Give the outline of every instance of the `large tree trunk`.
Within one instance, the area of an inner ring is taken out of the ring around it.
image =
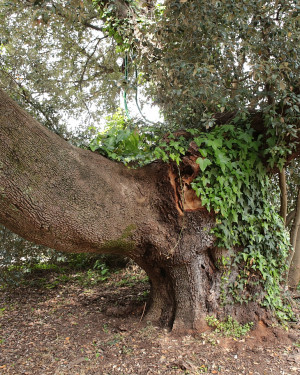
[[[147,319],[154,320],[180,331],[206,329],[205,317],[209,312],[221,313],[220,295],[221,271],[215,266],[214,239],[209,233],[215,222],[214,216],[201,206],[201,202],[189,187],[189,183],[197,171],[193,161],[182,172],[184,187],[182,192],[176,172],[170,165],[158,162],[137,170],[132,170],[92,152],[74,147],[39,124],[13,102],[4,92],[0,91],[0,223],[28,240],[65,252],[115,253],[129,256],[147,272],[151,286],[151,295]],[[249,304],[242,317],[245,321],[254,319],[255,309],[251,310]],[[231,315],[238,311],[230,310]]]

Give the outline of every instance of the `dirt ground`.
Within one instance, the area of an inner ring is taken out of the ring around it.
[[[148,287],[144,274],[136,270],[124,270],[113,274],[105,281],[95,279],[91,273],[87,279],[77,273],[62,275],[47,271],[38,273],[26,283],[16,288],[0,288],[0,374],[60,375],[161,374],[192,374],[271,375],[294,375],[300,374],[300,326],[298,321],[289,331],[268,328],[262,323],[243,340],[206,335],[177,337],[169,331],[153,326],[143,318]],[[295,298],[295,308],[299,314],[300,299]]]

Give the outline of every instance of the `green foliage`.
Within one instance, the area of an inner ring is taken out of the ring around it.
[[[221,322],[216,317],[212,316],[207,316],[206,321],[210,327],[214,328],[215,332],[221,335],[221,336],[237,338],[241,338],[241,337],[246,335],[250,331],[253,326],[253,322],[246,323],[245,325],[242,325],[230,316],[227,317],[227,319]]]
[[[91,141],[90,145],[91,151],[97,151],[103,155],[115,160],[120,161],[127,165],[142,165],[154,160],[154,156],[151,156],[150,150],[154,143],[155,137],[152,131],[141,130],[138,125],[124,116],[123,112],[119,109],[115,114],[107,118],[106,126],[104,131],[97,134],[96,138]]]
[[[149,88],[164,112],[165,118],[171,123],[176,123],[186,127],[193,125],[203,129],[212,127],[212,114],[231,111],[246,114],[252,111],[261,111],[267,115],[271,122],[266,125],[277,129],[276,134],[279,138],[289,133],[288,127],[295,129],[295,116],[299,116],[298,106],[294,100],[299,74],[299,6],[297,0],[277,1],[256,0],[238,1],[218,1],[192,0],[188,1],[168,0],[164,2],[163,18],[157,12],[155,22],[148,24],[148,34],[142,34],[144,48],[141,53],[141,63],[144,71],[152,80],[152,84]],[[287,102],[290,112],[281,111]]]
[[[174,125],[185,127],[195,126],[202,129],[211,129],[215,123],[215,114],[237,113],[244,116],[258,112],[265,115],[265,126],[269,134],[268,155],[272,153],[272,160],[291,149],[299,115],[299,94],[298,90],[299,68],[299,6],[297,0],[275,1],[258,0],[237,1],[171,0],[146,3],[130,0],[73,0],[62,2],[51,0],[34,2],[4,1],[0,3],[0,46],[0,83],[16,97],[45,123],[53,123],[55,128],[61,126],[64,118],[71,116],[79,117],[86,112],[86,123],[99,122],[102,114],[115,112],[118,94],[122,91],[125,76],[122,61],[125,50],[129,58],[128,70],[131,75],[138,68],[142,86],[147,97],[151,96],[164,113],[168,128]],[[130,84],[125,78],[125,87]],[[32,28],[35,32],[27,33]]]
[[[80,277],[78,277],[78,280],[80,280],[82,285],[86,286],[90,286],[95,285],[99,283],[105,282],[109,277],[109,270],[104,264],[100,269],[94,270],[89,270]]]
[[[41,245],[37,245],[22,238],[13,233],[6,228],[0,225],[0,283],[10,283],[14,284],[19,282],[24,276],[26,274],[30,273],[31,269],[34,268],[36,264],[42,264],[47,261],[48,263],[58,262],[62,259],[63,255],[60,253]]]
[[[28,279],[39,273],[45,273],[52,272],[60,274],[54,281],[44,285],[49,288],[54,288],[61,282],[65,282],[69,281],[66,274],[69,269],[76,270],[83,274],[78,278],[83,280],[82,283],[89,284],[104,281],[108,278],[110,269],[124,267],[128,260],[115,255],[91,254],[64,254],[42,246],[27,241],[16,235],[5,228],[0,226],[0,283],[3,285],[16,285],[24,283]]]
[[[2,279],[2,286],[4,287],[8,285],[35,285],[41,288],[54,289],[61,285],[71,282],[87,287],[96,285],[107,281],[111,273],[111,268],[105,264],[103,260],[99,259],[93,262],[87,260],[86,256],[84,262],[77,262],[74,261],[75,257],[70,262],[66,262],[55,264],[48,262],[19,266],[13,265],[8,268],[7,273],[7,277]],[[17,272],[18,278],[15,277]]]
[[[160,159],[166,162],[172,161],[179,165],[182,157],[186,152],[188,147],[188,143],[186,139],[181,135],[177,140],[172,133],[167,136],[163,138],[158,142],[157,147],[154,148],[153,153],[156,159]]]
[[[143,278],[138,274],[131,274],[129,273],[128,275],[124,275],[124,276],[121,280],[116,283],[116,286],[127,286],[131,287],[135,285],[137,283],[148,283],[149,281],[149,280],[148,276],[147,276]],[[148,290],[145,295],[144,296],[148,294]]]
[[[245,302],[260,298],[255,292],[255,285],[262,284],[266,294],[260,299],[261,304],[275,310],[279,318],[289,319],[291,312],[290,308],[283,307],[280,284],[283,280],[283,275],[286,271],[285,262],[289,248],[289,238],[283,224],[282,219],[268,201],[268,195],[271,187],[267,172],[259,157],[259,151],[262,147],[260,138],[254,138],[253,130],[249,128],[245,130],[232,125],[226,125],[216,128],[208,133],[196,134],[193,130],[194,136],[193,141],[197,144],[201,155],[197,161],[202,171],[191,185],[205,207],[216,214],[216,225],[213,232],[217,239],[217,246],[229,249],[241,249],[233,255],[228,262],[229,267],[236,266],[240,268],[239,276],[229,283],[229,289],[237,302]]]
[[[97,0],[93,0],[93,4],[98,11],[99,16],[104,22],[103,32],[109,36],[113,38],[117,45],[116,51],[121,52],[128,50],[132,46],[128,37],[132,32],[131,28],[132,24],[129,12],[129,7],[132,11],[136,10],[136,5],[135,1],[131,0],[124,0],[123,2],[115,1]]]
[[[117,61],[119,57],[114,45],[101,30],[101,22],[97,11],[90,0],[73,0],[66,2],[53,0],[37,2],[30,1],[22,2],[15,0],[8,1],[0,0],[0,75],[0,85],[19,103],[39,121],[59,133],[65,133],[65,124],[77,125],[80,131],[84,131],[88,125],[95,122],[99,123],[104,116],[115,111],[117,107],[116,103],[120,90],[116,82],[123,77]]]

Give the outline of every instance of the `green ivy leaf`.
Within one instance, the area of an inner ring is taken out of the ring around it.
[[[224,172],[228,163],[230,162],[230,159],[221,151],[217,149],[215,150],[216,160],[217,164],[221,167],[222,171]]]
[[[223,143],[223,139],[221,138],[217,138],[213,139],[209,139],[205,140],[205,144],[206,142],[207,146],[212,147],[214,151],[215,151],[220,148],[221,148]]]
[[[199,157],[196,161],[196,162],[200,167],[201,171],[204,172],[207,167],[213,163],[207,158],[203,158]]]

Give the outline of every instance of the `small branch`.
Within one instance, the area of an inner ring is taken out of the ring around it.
[[[280,215],[283,219],[284,220],[284,224],[286,227],[287,211],[287,191],[286,176],[286,172],[284,167],[279,173],[279,185],[281,193],[280,199],[281,197]]]
[[[287,227],[291,224],[292,220],[294,220],[296,212],[295,208],[293,211],[292,209],[291,213],[290,211],[286,218],[286,227]]]
[[[94,55],[99,44],[104,37],[99,39],[98,39],[97,43],[96,43],[92,52],[92,53],[87,55],[87,57],[82,73],[80,78],[79,83],[80,90],[82,90],[82,81],[83,83],[85,73],[90,60],[91,60]]]
[[[87,27],[88,27],[97,31],[101,31],[101,32],[103,31],[103,27],[100,27],[92,24],[85,20],[86,21],[82,21],[82,24]]]
[[[274,97],[269,93],[273,93],[274,91],[274,89],[270,83],[266,83],[265,86],[265,92],[268,104],[269,105],[275,105],[275,101]]]
[[[144,316],[147,303],[145,302],[142,314],[140,319],[140,323],[141,322]]]
[[[279,21],[280,19],[280,13],[283,8],[282,4],[281,4],[278,9],[277,11],[276,18],[273,20]]]

